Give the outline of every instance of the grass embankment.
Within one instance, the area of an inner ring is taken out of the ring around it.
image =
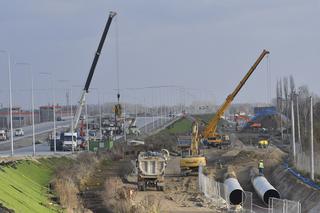
[[[151,144],[154,150],[167,149],[170,151],[175,151],[176,149],[177,137],[178,137],[182,135],[189,135],[191,134],[192,126],[192,120],[187,118],[188,117],[182,117],[182,118],[178,120],[166,128],[154,135],[152,135],[146,138],[146,142],[147,144]],[[203,123],[200,127],[200,131],[203,131],[204,128],[210,121],[213,118],[214,114],[210,114],[192,115],[194,118],[200,121],[203,121]],[[224,119],[220,119],[218,127],[225,125],[227,123]]]
[[[183,134],[187,133],[191,131],[192,123],[192,121],[188,119],[184,118],[182,118],[180,119],[169,126],[165,129],[162,131],[168,131],[169,133],[176,134]]]
[[[69,160],[65,158],[46,158],[48,159],[28,160],[22,160],[16,161],[11,164],[1,165],[0,178],[0,201],[6,208],[14,210],[14,212],[23,213],[31,213],[62,212],[62,210],[56,205],[52,204],[49,198],[49,194],[48,185],[52,177],[56,165]]]
[[[146,143],[153,146],[151,147],[155,150],[167,149],[170,151],[175,151],[176,149],[177,137],[180,135],[187,135],[191,133],[192,121],[186,118],[181,118],[166,128],[157,133],[146,138]]]

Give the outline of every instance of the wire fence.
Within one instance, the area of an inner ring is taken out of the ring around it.
[[[224,184],[216,181],[214,179],[203,174],[203,169],[200,165],[199,170],[198,178],[199,182],[199,190],[204,193],[205,196],[210,199],[214,204],[214,205],[219,207],[219,208],[228,212],[237,212],[248,213],[252,212],[252,193],[250,192],[244,192],[242,199],[241,205],[232,205],[230,202],[229,197],[226,192]]]
[[[301,203],[297,201],[293,201],[284,199],[271,198],[269,199],[268,208],[261,207],[257,205],[253,204],[253,194],[250,192],[244,191],[240,205],[230,205],[229,197],[226,192],[226,188],[223,183],[217,182],[211,177],[209,177],[203,174],[203,169],[200,165],[198,174],[199,188],[200,192],[203,192],[205,196],[211,200],[215,206],[218,206],[221,210],[225,210],[227,212],[255,213],[301,213]]]
[[[301,206],[300,202],[283,199],[273,198],[269,198],[269,209],[268,213],[301,213]]]

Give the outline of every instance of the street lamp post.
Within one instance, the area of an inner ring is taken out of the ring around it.
[[[36,154],[35,143],[35,124],[34,119],[35,121],[34,114],[34,81],[33,74],[32,70],[31,65],[30,63],[14,63],[17,65],[24,65],[29,67],[29,71],[31,75],[31,93],[32,109],[32,136],[33,152],[33,156],[37,155]]]
[[[11,59],[10,55],[7,51],[3,50],[0,50],[0,52],[1,52],[7,55],[8,62],[8,66],[9,82],[9,100],[10,116],[10,130],[11,150],[11,156],[15,155],[14,154],[13,143],[13,128],[12,107],[12,92],[11,75]]]

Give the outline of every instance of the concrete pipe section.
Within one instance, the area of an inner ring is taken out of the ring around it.
[[[227,198],[231,205],[241,205],[245,199],[245,194],[241,186],[236,178],[232,177],[225,179],[224,184],[226,198]]]
[[[251,182],[256,192],[263,201],[264,203],[268,205],[269,201],[269,198],[280,198],[280,194],[279,193],[268,181],[265,177],[261,175],[257,175],[255,171],[253,172],[251,172]]]

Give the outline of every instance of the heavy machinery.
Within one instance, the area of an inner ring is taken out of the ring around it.
[[[0,141],[3,141],[8,140],[7,132],[4,130],[0,130]]]
[[[266,139],[262,139],[258,141],[258,147],[261,148],[267,148],[269,144],[269,141]]]
[[[131,135],[139,136],[141,134],[140,130],[136,125],[136,120],[137,119],[133,118],[129,121],[129,124],[127,128],[126,129],[126,134]]]
[[[155,187],[159,191],[163,191],[165,186],[164,181],[165,170],[169,156],[169,154],[168,150],[162,149],[161,152],[152,152],[154,151],[140,152],[139,154],[136,162],[136,166],[138,171],[137,179],[138,186],[138,190],[143,191],[145,191],[147,187]]]
[[[79,104],[76,111],[72,125],[71,130],[71,135],[74,135],[74,132],[76,132],[82,110],[85,103],[85,99],[87,94],[89,91],[90,84],[96,67],[100,54],[101,56],[101,51],[108,32],[113,18],[116,14],[115,12],[111,11],[110,13],[105,27],[101,38],[91,66],[86,82],[84,88],[80,97]],[[71,144],[75,144],[77,143],[73,143]],[[74,147],[72,148],[77,148],[75,147]]]
[[[208,146],[219,147],[223,146],[224,145],[230,145],[229,135],[221,134],[217,133],[217,127],[219,122],[221,118],[224,114],[225,112],[231,104],[234,99],[246,82],[266,55],[270,53],[268,52],[270,51],[264,50],[263,51],[260,55],[256,61],[243,78],[232,93],[228,95],[225,101],[219,108],[212,119],[208,124],[205,129],[202,136],[203,144]]]
[[[191,144],[190,149],[182,149],[181,152],[180,166],[181,174],[185,176],[186,175],[193,173],[197,173],[200,165],[202,166],[206,166],[206,158],[200,153],[199,144],[200,143],[199,130],[198,122],[194,120],[192,127],[192,131]]]

